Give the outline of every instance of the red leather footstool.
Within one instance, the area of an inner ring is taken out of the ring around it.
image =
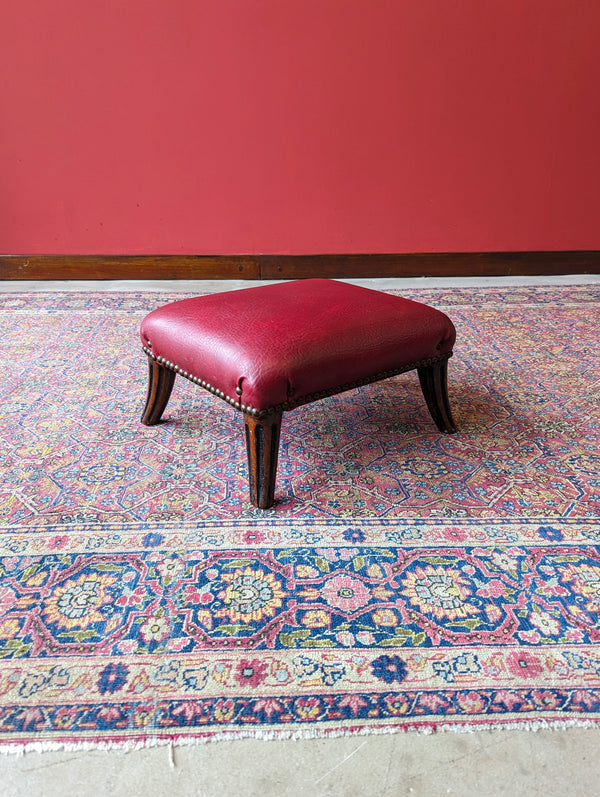
[[[147,400],[141,421],[148,426],[158,423],[165,408],[177,373],[209,391],[244,413],[251,502],[260,509],[273,506],[282,413],[299,406],[362,385],[416,369],[430,414],[441,432],[456,432],[447,395],[447,364],[457,334],[448,316],[426,305],[381,292],[331,280],[310,279],[219,293],[173,302],[150,313],[142,323],[140,332],[144,350],[149,359],[149,379]]]

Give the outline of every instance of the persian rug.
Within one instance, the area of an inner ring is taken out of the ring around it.
[[[284,415],[275,509],[263,511],[249,505],[241,416],[226,403],[178,379],[164,421],[156,427],[140,426],[148,369],[136,334],[141,318],[153,308],[185,294],[131,293],[34,293],[0,295],[0,345],[4,367],[0,421],[0,745],[6,750],[168,743],[222,738],[295,736],[508,726],[529,727],[597,723],[600,717],[600,445],[599,389],[600,289],[593,286],[403,290],[405,296],[434,305],[451,316],[459,333],[448,380],[458,434],[440,435],[429,416],[414,372],[304,406]]]

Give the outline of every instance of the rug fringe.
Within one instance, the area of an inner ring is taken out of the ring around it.
[[[420,724],[329,729],[272,730],[240,732],[236,731],[194,736],[150,737],[134,740],[120,740],[116,739],[92,741],[71,742],[67,741],[19,742],[0,744],[0,754],[22,756],[29,753],[64,752],[118,751],[128,753],[159,747],[168,747],[169,767],[176,768],[175,748],[216,742],[239,741],[250,739],[268,742],[286,740],[296,741],[316,739],[387,735],[406,732],[427,735],[441,732],[476,733],[481,731],[516,730],[531,732],[546,731],[562,731],[576,728],[597,730],[600,726],[600,719],[592,720],[558,720],[547,720],[493,722],[477,724],[463,723]]]

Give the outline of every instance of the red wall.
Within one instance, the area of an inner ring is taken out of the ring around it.
[[[600,249],[600,2],[591,0],[124,0],[1,0],[0,23],[0,253],[281,253]]]

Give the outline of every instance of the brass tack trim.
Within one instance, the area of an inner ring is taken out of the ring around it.
[[[340,385],[334,388],[315,392],[262,410],[243,404],[214,387],[207,382],[183,370],[164,358],[156,355],[145,346],[141,347],[148,357],[205,389],[209,392],[224,400],[236,409],[258,418],[292,409],[351,389],[369,384],[420,368],[430,366],[452,357],[453,352],[438,356],[424,359],[397,369],[388,370],[369,377]],[[238,386],[236,393],[241,396],[241,390]]]

